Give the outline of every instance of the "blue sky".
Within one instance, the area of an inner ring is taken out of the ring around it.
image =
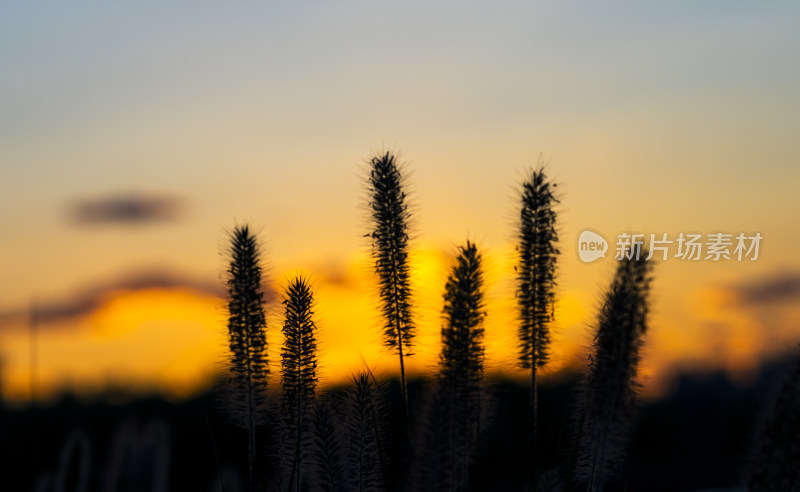
[[[696,208],[710,201],[702,221],[729,222],[730,214],[714,212],[713,201],[737,208],[741,192],[767,202],[777,190],[789,190],[797,178],[800,67],[800,36],[794,26],[800,9],[794,2],[559,2],[506,2],[489,7],[477,2],[344,3],[152,2],[129,4],[27,2],[3,5],[0,17],[0,157],[3,163],[2,220],[20,245],[36,243],[38,223],[53,231],[64,226],[60,207],[79,197],[139,190],[180,194],[191,201],[195,217],[226,224],[234,220],[262,219],[267,227],[286,227],[322,208],[342,218],[358,203],[358,167],[375,149],[400,149],[416,169],[421,206],[439,207],[455,198],[478,224],[457,233],[479,232],[507,209],[509,183],[542,152],[575,193],[572,201],[605,199],[610,211],[625,206],[627,198],[667,200],[676,190]],[[662,189],[639,194],[628,185],[656,178]],[[359,223],[344,221],[348,238],[342,250],[355,246]],[[259,210],[282,210],[272,223]],[[430,229],[452,221],[445,216],[433,220]],[[333,199],[326,189],[340,189],[345,199]],[[650,216],[670,213],[653,206]],[[593,185],[609,191],[593,196]]]

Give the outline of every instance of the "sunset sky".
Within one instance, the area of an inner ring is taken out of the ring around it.
[[[800,4],[791,1],[737,2],[484,2],[141,2],[117,5],[88,2],[5,2],[0,9],[0,387],[5,397],[22,403],[30,399],[31,312],[36,312],[38,397],[66,389],[95,391],[109,383],[181,396],[203,388],[223,366],[226,339],[224,291],[226,233],[236,224],[251,223],[261,237],[270,289],[277,291],[296,273],[309,274],[315,281],[323,382],[335,381],[368,364],[386,376],[396,373],[396,358],[382,349],[367,239],[365,167],[378,150],[397,150],[408,167],[414,215],[413,268],[420,333],[412,370],[422,374],[436,367],[444,280],[457,245],[474,239],[487,258],[487,362],[491,371],[515,374],[514,249],[518,184],[541,158],[561,189],[556,354],[550,372],[581,365],[601,296],[614,271],[613,242],[621,232],[763,235],[758,261],[657,261],[650,326],[641,377],[653,396],[667,390],[677,372],[724,369],[744,385],[761,362],[800,343],[800,137]],[[601,233],[610,243],[610,256],[587,265],[579,260],[576,239],[585,228]],[[279,303],[273,303],[268,322],[271,360],[275,361],[281,344]]]

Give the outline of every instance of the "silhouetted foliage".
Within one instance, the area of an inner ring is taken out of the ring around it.
[[[339,423],[336,419],[330,402],[317,400],[314,406],[311,422],[311,445],[310,460],[314,470],[314,478],[315,490],[327,492],[346,492],[346,476],[341,443],[345,440]]]
[[[105,490],[112,492],[167,492],[170,488],[169,484],[170,478],[171,438],[168,424],[158,419],[144,424],[132,419],[125,422],[117,431],[109,458],[105,480]]]
[[[285,318],[283,327],[284,343],[281,353],[282,381],[283,392],[282,403],[282,413],[284,428],[281,446],[283,450],[281,460],[285,469],[290,470],[290,490],[300,491],[303,475],[303,462],[306,454],[308,421],[309,413],[313,406],[317,381],[316,328],[313,318],[313,293],[307,280],[302,277],[296,277],[287,286],[284,293]]]
[[[267,377],[269,372],[267,357],[266,323],[264,309],[264,297],[261,289],[262,273],[258,243],[248,226],[236,226],[231,234],[230,252],[231,258],[228,270],[229,314],[228,323],[230,358],[229,370],[230,374],[229,394],[226,402],[236,423],[243,427],[248,433],[248,467],[249,487],[252,492],[255,488],[256,452],[256,428],[263,418],[266,402]]]
[[[371,374],[364,372],[353,376],[352,384],[347,388],[344,397],[344,429],[346,442],[345,459],[347,490],[366,492],[373,492],[387,490],[388,484],[388,470],[386,459],[388,441],[387,434],[387,411],[385,401],[385,389],[375,382]]]
[[[481,382],[483,374],[484,349],[483,342],[484,329],[482,324],[484,317],[482,258],[475,244],[468,241],[465,246],[459,248],[459,254],[446,283],[444,298],[444,325],[441,331],[442,341],[442,352],[440,356],[440,397],[443,401],[435,410],[446,415],[448,422],[442,430],[446,430],[446,440],[449,466],[443,467],[451,476],[447,481],[449,490],[458,491],[467,489],[470,462],[480,429],[480,416]]]
[[[371,168],[368,181],[369,193],[369,205],[373,226],[372,235],[372,252],[379,284],[379,292],[382,305],[381,309],[383,317],[384,344],[398,354],[400,366],[401,384],[406,416],[408,413],[408,398],[405,371],[404,357],[410,356],[415,332],[411,309],[411,295],[408,260],[409,222],[410,217],[404,189],[404,178],[396,162],[395,156],[388,152],[371,159]]]
[[[556,259],[559,252],[557,248],[556,214],[554,207],[557,201],[553,193],[555,186],[545,175],[542,168],[532,172],[530,179],[523,183],[520,217],[517,276],[518,290],[517,294],[520,322],[519,336],[520,342],[520,364],[524,369],[542,367],[548,362],[550,337],[549,325],[553,317],[553,311]]]
[[[542,473],[536,485],[536,492],[563,492],[564,488],[563,481],[559,470],[553,469]]]
[[[530,403],[532,470],[535,482],[537,463],[536,443],[537,439],[537,370],[549,361],[550,326],[553,316],[556,259],[559,252],[556,246],[557,239],[555,206],[558,201],[553,195],[556,185],[548,179],[541,167],[532,172],[529,179],[523,183],[522,188],[519,230],[517,277],[517,297],[520,323],[519,332],[520,349],[519,360],[520,365],[531,372],[531,394]]]
[[[791,368],[779,389],[770,408],[761,421],[750,458],[747,473],[746,482],[750,492],[762,492],[777,491],[800,492],[800,353],[798,353]]]
[[[457,462],[460,457],[455,455],[456,446],[451,442],[451,438],[456,435],[457,426],[452,418],[452,405],[453,399],[446,394],[437,379],[426,392],[421,411],[419,422],[414,434],[413,458],[411,470],[411,490],[421,492],[443,492],[454,490],[463,483],[463,477],[460,471],[456,472]]]
[[[61,449],[58,468],[53,485],[53,489],[58,492],[72,491],[77,492],[88,492],[90,488],[90,481],[92,465],[92,446],[86,431],[82,429],[75,429],[68,435]]]
[[[599,315],[593,350],[589,358],[589,368],[582,386],[577,409],[577,429],[574,480],[587,485],[590,492],[601,491],[607,480],[620,470],[624,458],[635,404],[635,381],[641,346],[647,329],[648,297],[651,279],[650,266],[644,259],[624,258],[620,262],[611,285],[605,296]]]
[[[483,342],[484,329],[482,323],[485,316],[483,289],[482,257],[475,244],[467,241],[466,245],[459,248],[459,254],[445,285],[443,316],[444,325],[441,331],[442,343],[442,351],[440,357],[440,378],[443,384],[462,393],[474,395],[478,388],[483,374],[484,349]]]
[[[3,430],[2,425],[5,416],[6,408],[5,410],[4,389],[3,385],[4,367],[5,362],[3,357],[0,357],[0,433]]]

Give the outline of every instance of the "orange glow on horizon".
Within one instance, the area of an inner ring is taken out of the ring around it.
[[[222,350],[225,346],[225,333],[219,329],[225,317],[219,299],[190,289],[149,289],[134,291],[117,291],[108,294],[96,311],[60,326],[42,326],[38,331],[37,399],[47,399],[65,389],[81,392],[100,391],[109,385],[137,390],[158,390],[173,396],[187,396],[205,387],[222,366]],[[17,400],[30,399],[29,336],[27,330],[13,330],[3,340],[9,356],[3,372],[5,397]]]
[[[155,390],[180,398],[203,390],[223,372],[227,354],[226,303],[218,297],[192,289],[154,289],[118,290],[107,293],[95,311],[67,321],[63,326],[42,326],[39,331],[37,399],[45,399],[65,389],[91,393],[113,385],[145,391]],[[690,330],[668,313],[654,313],[646,340],[639,372],[644,396],[657,397],[668,389],[671,377],[680,369],[701,370],[723,368],[744,381],[758,365],[760,351],[770,348],[754,317],[743,315],[735,297],[726,290],[700,289],[687,293],[696,327]],[[339,383],[367,366],[382,377],[398,374],[397,356],[383,346],[379,307],[369,257],[364,253],[354,256],[336,275],[310,272],[316,290],[320,385]],[[517,367],[517,323],[514,296],[513,245],[496,252],[485,251],[486,333],[486,371],[524,379],[525,373]],[[437,370],[440,342],[442,295],[452,257],[440,249],[431,247],[415,249],[411,255],[417,329],[414,355],[406,361],[408,375],[431,375]],[[552,359],[543,372],[544,379],[584,367],[597,311],[596,293],[571,287],[558,291],[552,340]],[[3,350],[3,396],[19,402],[30,399],[29,334],[23,325],[0,333],[0,346]],[[282,315],[280,302],[268,306],[268,338],[272,388],[278,387]],[[277,291],[293,272],[275,276],[274,287]]]

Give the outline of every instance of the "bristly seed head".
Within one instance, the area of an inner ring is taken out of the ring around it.
[[[550,326],[553,316],[556,259],[559,252],[556,246],[558,239],[556,228],[556,214],[554,207],[558,202],[553,193],[554,184],[550,182],[541,168],[532,172],[530,179],[523,183],[521,202],[518,254],[518,263],[516,267],[518,288],[517,294],[520,322],[519,336],[520,346],[519,363],[525,369],[544,366],[549,360]]]
[[[412,320],[410,278],[408,262],[409,221],[410,215],[403,185],[403,177],[394,156],[389,152],[372,158],[369,179],[369,205],[373,224],[372,239],[372,253],[378,278],[384,325],[384,342],[388,347],[398,350],[401,343],[406,356],[415,336],[415,327]]]

